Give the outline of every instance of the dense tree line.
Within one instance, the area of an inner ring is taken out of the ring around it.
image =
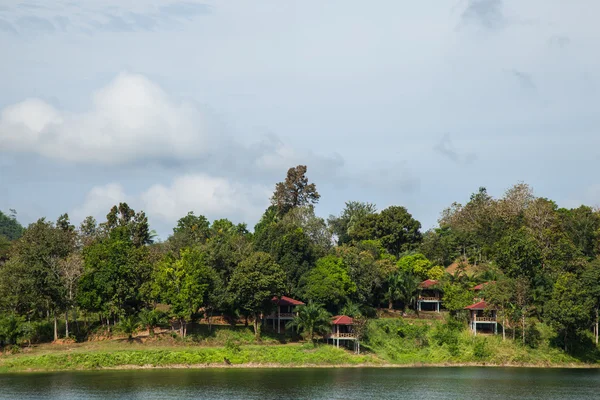
[[[455,203],[442,212],[437,228],[422,233],[421,225],[403,206],[391,206],[378,212],[375,204],[349,201],[339,215],[324,219],[315,215],[314,209],[320,198],[316,186],[308,181],[306,165],[290,168],[283,182],[277,183],[269,206],[253,230],[225,219],[210,222],[206,217],[190,212],[178,221],[171,236],[164,242],[155,242],[146,216],[123,203],[114,206],[100,224],[89,216],[76,228],[65,213],[54,223],[43,218],[24,229],[17,221],[15,213],[0,214],[0,344],[41,338],[36,326],[50,323],[53,339],[72,334],[72,324],[90,320],[108,329],[118,323],[133,331],[139,319],[151,332],[165,319],[176,323],[181,335],[186,336],[188,323],[217,315],[252,321],[259,337],[261,318],[272,311],[272,296],[288,295],[309,302],[302,318],[294,323],[314,336],[314,327],[325,323],[324,311],[354,315],[374,315],[377,308],[408,310],[413,308],[421,280],[435,279],[443,293],[444,307],[460,320],[465,306],[474,302],[473,285],[489,281],[482,294],[499,315],[504,337],[509,331],[514,338],[526,342],[539,322],[551,326],[556,333],[556,343],[566,348],[582,342],[594,332],[597,343],[600,300],[600,212],[584,205],[575,209],[562,209],[549,199],[535,197],[527,184],[517,184],[498,199],[492,198],[483,187],[464,204]],[[450,275],[445,268],[452,264],[456,267]]]

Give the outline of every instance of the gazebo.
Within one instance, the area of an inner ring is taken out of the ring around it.
[[[358,337],[353,329],[354,325],[354,321],[351,317],[344,315],[340,315],[332,317],[332,333],[327,336],[327,340],[331,339],[333,344],[340,348],[340,341],[342,341],[343,346],[349,342],[353,342],[354,348],[355,353],[360,353],[360,345]]]

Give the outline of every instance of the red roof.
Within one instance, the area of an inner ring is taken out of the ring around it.
[[[343,315],[339,316],[336,316],[332,318],[332,324],[335,325],[352,325],[353,323],[353,319],[350,317]]]
[[[471,289],[477,291],[479,290],[483,290],[485,286],[495,283],[495,281],[490,281],[492,282],[485,282],[475,286]]]
[[[428,279],[420,283],[419,287],[422,288],[428,288],[434,286],[438,284],[438,281],[436,280],[432,280]]]
[[[281,296],[281,298],[276,297],[275,295],[272,299],[272,301],[276,304],[286,306],[293,306],[304,305],[306,304],[298,300],[296,300],[286,296]]]
[[[465,307],[465,309],[472,310],[484,310],[488,308],[488,306],[486,302],[484,301],[480,301],[476,303],[469,306]]]

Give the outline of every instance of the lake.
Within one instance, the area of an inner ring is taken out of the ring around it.
[[[376,368],[322,369],[272,369],[134,370],[21,374],[0,374],[0,399],[60,399],[64,400],[117,399],[258,399],[262,400],[301,399],[409,399],[541,399],[598,399],[600,387],[600,370],[590,369],[476,368],[472,367],[458,368],[416,368],[380,369]]]

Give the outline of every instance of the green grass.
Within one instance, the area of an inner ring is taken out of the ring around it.
[[[286,338],[265,332],[260,343],[256,342],[251,328],[239,326],[235,327],[219,326],[211,331],[201,329],[184,340],[167,332],[150,339],[142,335],[131,341],[116,337],[107,340],[65,344],[44,344],[22,349],[18,354],[0,353],[0,372],[77,370],[112,368],[161,367],[187,366],[198,367],[226,367],[225,357],[235,366],[275,366],[294,367],[358,365],[378,366],[395,365],[457,365],[464,364],[550,366],[581,366],[597,363],[600,359],[598,348],[591,342],[569,354],[553,344],[555,336],[552,330],[543,324],[537,324],[537,338],[532,346],[522,345],[519,340],[514,341],[509,338],[503,341],[501,336],[483,335],[474,336],[461,324],[449,319],[445,321],[392,318],[370,320],[361,344],[364,354],[356,355],[347,350],[323,344],[317,347],[299,343],[285,344]]]
[[[148,348],[104,350],[89,350],[50,352],[43,354],[31,355],[23,354],[0,357],[0,372],[74,370],[82,370],[133,366],[140,367],[144,366],[165,367],[177,365],[198,366],[227,366],[224,362],[225,356],[232,364],[298,366],[339,365],[374,364],[381,364],[380,360],[370,355],[355,355],[344,350],[325,345],[315,348],[311,345],[292,345],[264,346],[256,345],[231,348],[219,347]]]
[[[589,349],[576,356],[565,353],[562,349],[552,346],[552,332],[539,323],[541,337],[535,348],[521,344],[519,340],[514,341],[508,338],[503,341],[501,335],[484,335],[474,336],[466,329],[452,329],[446,323],[439,321],[429,321],[394,319],[371,320],[368,328],[365,346],[387,362],[394,364],[452,364],[475,363],[494,365],[531,365],[548,366],[598,363],[597,349]]]

